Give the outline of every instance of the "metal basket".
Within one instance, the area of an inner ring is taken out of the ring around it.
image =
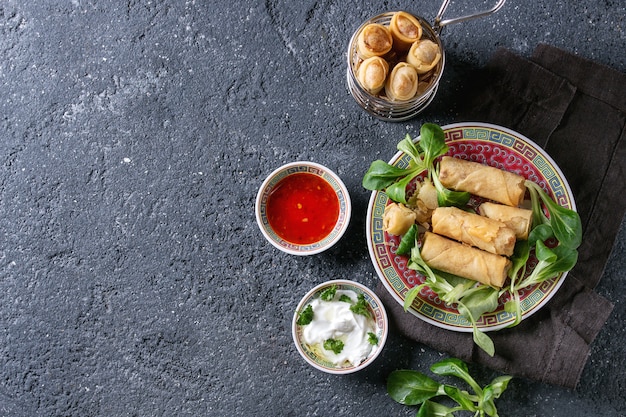
[[[381,119],[389,121],[401,121],[410,119],[425,109],[433,99],[438,88],[439,81],[443,72],[445,57],[443,46],[439,37],[428,23],[423,18],[415,16],[422,26],[422,38],[431,40],[439,46],[442,56],[436,67],[431,71],[427,88],[410,100],[402,101],[394,101],[387,99],[384,95],[374,96],[361,87],[356,77],[356,71],[362,60],[357,53],[357,38],[365,26],[372,23],[377,23],[388,27],[394,12],[388,12],[376,16],[363,23],[356,31],[351,38],[347,55],[348,60],[347,73],[347,81],[348,89],[359,105],[370,114]]]
[[[396,101],[388,99],[384,94],[375,96],[362,88],[357,79],[356,72],[362,60],[357,53],[357,39],[361,31],[369,24],[375,23],[388,26],[395,12],[387,12],[373,17],[364,22],[351,37],[347,53],[347,88],[359,106],[373,116],[386,121],[395,122],[403,121],[413,118],[425,109],[434,100],[445,65],[445,52],[440,37],[441,28],[446,25],[492,14],[501,8],[506,0],[499,0],[492,9],[467,16],[444,20],[442,18],[450,0],[444,0],[432,26],[422,17],[413,15],[419,22],[422,27],[422,39],[428,39],[437,44],[441,52],[441,58],[438,64],[428,73],[427,78],[428,85],[410,100]]]

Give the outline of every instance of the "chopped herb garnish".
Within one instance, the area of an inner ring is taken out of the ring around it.
[[[320,298],[325,301],[332,301],[335,295],[337,290],[337,286],[333,284],[322,292],[320,295]]]
[[[352,303],[352,299],[347,295],[346,294],[342,294],[339,299],[339,301],[350,303]]]
[[[368,332],[368,342],[372,345],[378,345],[378,338],[375,333],[371,332]]]
[[[340,340],[330,338],[330,339],[325,340],[323,344],[324,349],[332,351],[336,354],[338,354],[342,351],[344,347],[344,343]]]
[[[313,319],[314,313],[311,304],[309,304],[305,309],[301,311],[296,322],[299,325],[306,325],[311,323]]]
[[[367,307],[367,302],[363,294],[358,294],[357,299],[357,301],[354,305],[350,306],[350,309],[353,313],[362,315],[366,317],[370,318],[371,316],[370,312]]]

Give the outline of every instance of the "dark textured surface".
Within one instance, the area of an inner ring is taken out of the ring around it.
[[[440,5],[438,1],[380,3],[356,6],[347,1],[136,1],[118,2],[84,1],[23,2],[4,0],[0,8],[0,416],[168,415],[413,416],[417,410],[394,403],[385,393],[385,377],[394,369],[407,367],[424,371],[444,355],[391,334],[383,354],[365,372],[341,377],[324,374],[306,366],[293,347],[289,323],[299,298],[314,285],[331,278],[350,278],[374,287],[377,279],[367,251],[364,226],[368,194],[359,184],[371,160],[391,158],[397,141],[426,122],[451,123],[459,86],[501,46],[528,57],[538,42],[545,42],[626,72],[625,7],[623,1],[508,2],[497,15],[445,28],[443,37],[448,59],[439,94],[430,109],[411,122],[392,124],[375,120],[362,111],[346,91],[344,53],[353,30],[366,18],[386,10],[407,9],[432,20]],[[304,259],[280,253],[263,240],[254,219],[253,205],[257,190],[264,177],[280,164],[301,159],[316,161],[338,172],[351,192],[354,218],[343,240],[329,252]],[[626,229],[623,224],[613,253],[597,291],[616,304],[612,316],[592,346],[592,352],[577,390],[567,390],[516,378],[498,403],[501,416],[617,416],[626,414],[625,283]],[[449,6],[449,16],[468,13],[476,6],[458,1]],[[497,374],[487,369],[471,367],[483,384]]]

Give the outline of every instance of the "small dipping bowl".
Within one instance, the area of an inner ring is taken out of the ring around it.
[[[263,182],[257,194],[255,209],[257,222],[265,238],[274,246],[284,252],[294,255],[304,256],[320,253],[336,244],[346,231],[351,215],[351,202],[348,191],[341,179],[332,171],[326,167],[317,163],[305,161],[297,161],[282,166],[273,171]]]
[[[292,334],[294,342],[298,351],[308,364],[321,371],[332,374],[347,374],[356,372],[363,369],[372,363],[382,351],[388,335],[388,318],[384,306],[374,292],[362,284],[349,280],[331,280],[318,285],[311,290],[302,298],[297,307],[292,322]],[[341,365],[336,365],[324,357],[320,346],[310,346],[303,341],[303,332],[306,325],[298,325],[297,321],[300,314],[312,301],[320,297],[321,293],[334,285],[339,290],[350,290],[358,294],[363,294],[364,298],[367,303],[369,312],[374,323],[374,330],[377,340],[377,344],[373,345],[369,355],[356,365],[347,362]]]

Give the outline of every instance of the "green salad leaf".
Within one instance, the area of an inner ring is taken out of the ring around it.
[[[412,139],[410,135],[406,134],[404,139],[397,144],[397,149],[400,151],[405,153],[411,157],[413,161],[411,162],[417,165],[422,166],[421,162],[423,161],[420,149],[421,146],[416,144]],[[425,166],[425,163],[422,165]]]
[[[455,408],[449,407],[439,403],[427,400],[428,401],[423,402],[415,417],[452,417],[455,415],[453,413],[458,410]]]
[[[432,123],[424,123],[420,130],[420,146],[424,151],[424,164],[428,167],[432,167],[436,158],[445,154],[449,149],[445,142],[445,135],[441,127]]]
[[[402,237],[398,247],[395,253],[399,255],[404,255],[409,253],[416,244],[416,239],[418,232],[418,228],[417,224],[413,224],[409,229]]]
[[[443,394],[443,385],[422,373],[411,370],[396,370],[391,373],[387,381],[387,390],[389,395],[396,401],[402,404],[409,405],[417,405],[436,396]]]
[[[402,404],[412,406],[421,405],[416,416],[429,417],[438,416],[453,417],[458,412],[473,412],[475,417],[498,416],[495,400],[499,399],[507,388],[512,377],[507,375],[499,376],[493,379],[488,385],[481,387],[471,375],[467,366],[463,361],[455,358],[449,358],[432,364],[430,369],[435,375],[454,377],[459,379],[469,386],[471,392],[455,385],[441,383],[418,371],[402,369],[394,371],[389,375],[387,382],[387,391],[391,398]],[[455,402],[456,406],[449,406],[435,401],[435,397],[447,397]]]
[[[493,311],[498,307],[499,290],[490,286],[482,285],[477,285],[467,290],[461,295],[463,304],[471,315],[477,319],[485,313]]]
[[[524,288],[544,281],[553,278],[559,274],[571,270],[577,262],[579,252],[566,246],[560,245],[553,248],[549,248],[541,241],[537,241],[536,246],[536,255],[539,262],[528,277],[524,278],[516,285],[516,289]]]
[[[474,317],[469,309],[468,310],[462,302],[457,302],[457,308],[460,314],[467,318],[470,322],[472,326],[473,342],[479,347],[489,355],[493,357],[495,353],[495,346],[491,338],[485,333],[480,330],[477,325],[476,322],[479,317]]]
[[[533,217],[534,227],[544,223],[550,225],[559,244],[575,250],[581,244],[582,238],[582,224],[579,214],[575,211],[558,205],[539,185],[532,181],[526,180],[525,184],[530,193],[533,206]],[[539,199],[544,204],[549,215],[549,218],[545,216],[539,205]]]
[[[407,168],[398,168],[380,160],[373,161],[364,176],[362,182],[363,187],[370,190],[384,190],[390,199],[396,202],[407,204],[406,190],[411,181],[425,170],[430,178],[434,169],[434,163],[437,157],[444,155],[448,151],[448,147],[445,143],[445,135],[440,126],[432,123],[424,123],[420,129],[420,141],[416,144],[408,133],[397,145],[397,149],[411,158]]]
[[[482,395],[483,391],[470,374],[467,364],[456,358],[447,358],[433,364],[429,369],[435,374],[443,376],[453,376],[463,380],[472,388],[477,395]]]
[[[513,327],[520,323],[522,315],[521,301],[519,290],[555,277],[559,274],[571,270],[577,262],[578,258],[577,248],[582,240],[582,225],[579,215],[575,211],[560,206],[537,184],[528,180],[524,183],[530,192],[533,215],[532,219],[533,225],[527,241],[517,241],[512,258],[512,267],[507,274],[511,283],[508,291],[511,297],[505,305],[505,311],[515,314],[515,320],[507,327]],[[539,262],[527,277],[526,273],[526,266],[533,249]],[[556,237],[558,245],[551,249],[544,242]],[[549,217],[545,215],[541,202],[546,207]]]
[[[377,160],[372,162],[368,170],[363,179],[362,184],[364,188],[371,190],[382,190],[394,183],[397,179],[406,175],[413,171],[393,166],[381,160]]]
[[[437,195],[438,205],[441,207],[447,207],[451,206],[460,207],[464,207],[469,201],[472,195],[468,192],[455,191],[445,188],[440,181],[439,176],[439,170],[437,169],[433,171],[432,177],[432,181],[437,191]]]
[[[385,190],[386,193],[391,200],[405,204],[409,204],[406,197],[406,189],[411,181],[420,174],[424,170],[418,169],[414,169],[405,176],[388,186]]]

